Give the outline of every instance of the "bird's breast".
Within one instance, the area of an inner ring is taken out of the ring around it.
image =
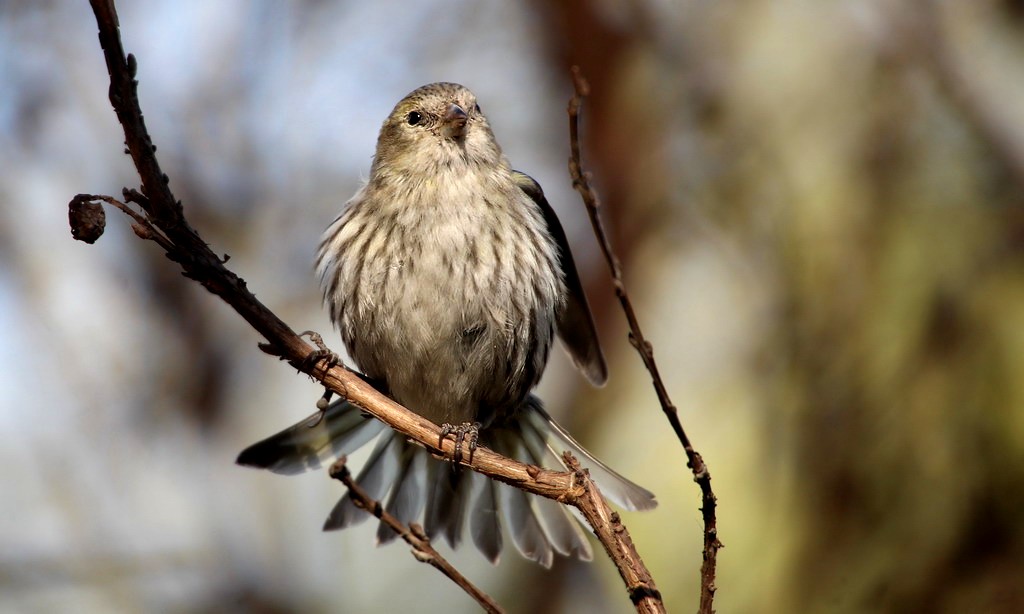
[[[346,294],[335,316],[352,357],[368,375],[385,380],[394,398],[436,422],[467,422],[481,419],[481,411],[502,411],[504,407],[518,404],[539,379],[552,340],[556,306],[562,287],[544,225],[520,190],[468,189],[463,185],[446,187],[437,183],[387,201],[387,205],[352,211],[339,234],[350,236],[337,260],[340,271],[335,292]]]

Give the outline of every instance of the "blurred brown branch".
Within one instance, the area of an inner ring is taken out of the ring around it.
[[[918,65],[927,69],[945,96],[959,109],[965,120],[1020,189],[1024,187],[1024,144],[1019,140],[1010,124],[1016,118],[1004,117],[998,112],[974,73],[976,69],[951,45],[948,27],[943,23],[942,6],[937,3],[919,0],[900,9],[904,12],[896,14],[897,33],[912,44],[911,50]]]
[[[572,66],[572,73],[575,92],[569,103],[568,110],[570,122],[570,142],[571,152],[569,167],[574,187],[580,195],[585,205],[595,233],[610,270],[616,295],[626,316],[630,330],[629,341],[639,354],[652,379],[652,383],[662,408],[673,429],[684,448],[688,461],[687,466],[691,469],[702,494],[702,505],[701,510],[705,526],[704,533],[703,564],[701,570],[701,592],[699,613],[713,613],[717,551],[724,546],[717,537],[716,499],[711,486],[711,476],[701,456],[693,447],[680,422],[677,409],[670,399],[654,358],[652,344],[644,337],[623,280],[620,264],[613,251],[600,215],[600,202],[597,194],[590,184],[589,175],[582,168],[579,140],[579,116],[582,100],[589,92],[589,86],[578,66]]]
[[[126,56],[121,42],[116,11],[112,0],[91,0],[110,79],[109,98],[125,134],[125,143],[142,181],[142,191],[124,190],[125,201],[138,205],[146,215],[132,214],[137,235],[155,241],[165,250],[167,257],[181,266],[184,275],[194,280],[226,302],[268,341],[260,347],[284,360],[440,457],[454,458],[455,439],[439,439],[441,428],[382,395],[351,371],[319,358],[314,349],[249,292],[244,281],[224,266],[226,259],[218,258],[186,220],[181,203],[175,199],[169,187],[169,178],[162,172],[144,122],[137,95],[136,62],[133,55]],[[638,612],[664,611],[661,599],[623,524],[609,509],[588,476],[577,467],[573,472],[556,472],[517,462],[481,447],[460,463],[480,473],[531,493],[551,498],[579,509],[617,565]],[[79,208],[91,200],[110,202],[123,209],[129,208],[108,196],[78,197],[71,204]]]

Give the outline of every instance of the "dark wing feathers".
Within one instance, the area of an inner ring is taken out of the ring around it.
[[[595,325],[588,304],[565,233],[553,209],[547,201],[539,184],[529,176],[518,171],[514,171],[514,177],[519,186],[539,207],[543,215],[550,233],[558,245],[560,267],[564,274],[568,294],[565,306],[557,316],[557,330],[574,362],[592,384],[599,387],[607,381],[607,367],[600,347]]]

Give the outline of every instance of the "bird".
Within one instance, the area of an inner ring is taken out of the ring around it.
[[[605,385],[607,368],[587,299],[563,228],[537,181],[509,165],[474,94],[462,85],[442,81],[417,88],[399,101],[381,126],[369,177],[323,234],[316,253],[315,268],[327,310],[357,368],[386,395],[456,436],[458,450],[468,438],[470,453],[477,442],[507,456],[539,466],[565,468],[559,452],[568,450],[578,457],[608,499],[629,511],[655,508],[655,494],[625,478],[593,456],[550,416],[533,390],[543,375],[556,334],[579,371],[595,386]],[[556,554],[589,561],[594,555],[579,525],[565,506],[524,492],[436,458],[343,399],[323,411],[243,450],[237,463],[288,475],[318,468],[377,440],[356,481],[389,512],[405,523],[421,521],[429,538],[442,537],[456,549],[467,534],[483,557],[496,564],[503,548],[503,525],[519,554],[549,568]],[[323,524],[326,531],[350,527],[367,518],[346,493]],[[376,540],[384,544],[397,537],[393,530],[380,523]]]

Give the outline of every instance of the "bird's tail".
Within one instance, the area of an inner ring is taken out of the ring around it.
[[[325,466],[338,457],[354,451],[384,431],[356,479],[371,497],[383,501],[386,510],[405,523],[421,521],[429,538],[443,537],[454,548],[459,545],[468,525],[473,544],[489,560],[497,563],[503,544],[502,523],[516,548],[525,557],[549,568],[556,553],[589,561],[593,553],[578,523],[571,518],[570,509],[547,498],[529,496],[526,492],[440,461],[347,402],[337,401],[329,407],[320,423],[315,423],[316,415],[245,449],[238,458],[238,464],[268,469],[277,473],[292,474]],[[479,434],[481,443],[499,453],[523,462],[550,468],[564,468],[560,452],[567,449],[577,457],[609,499],[627,510],[651,509],[657,504],[653,494],[623,477],[596,459],[550,418],[537,398],[532,395],[511,423],[487,428]],[[356,507],[347,493],[332,510],[324,525],[325,530],[343,529],[369,517]],[[377,530],[378,543],[390,542],[397,535],[382,523]]]
[[[236,461],[240,465],[266,469],[280,474],[291,475],[320,468],[358,449],[384,430],[386,425],[361,412],[357,407],[343,400],[338,400],[331,404],[323,414],[319,412],[274,435],[252,445],[241,452]]]

